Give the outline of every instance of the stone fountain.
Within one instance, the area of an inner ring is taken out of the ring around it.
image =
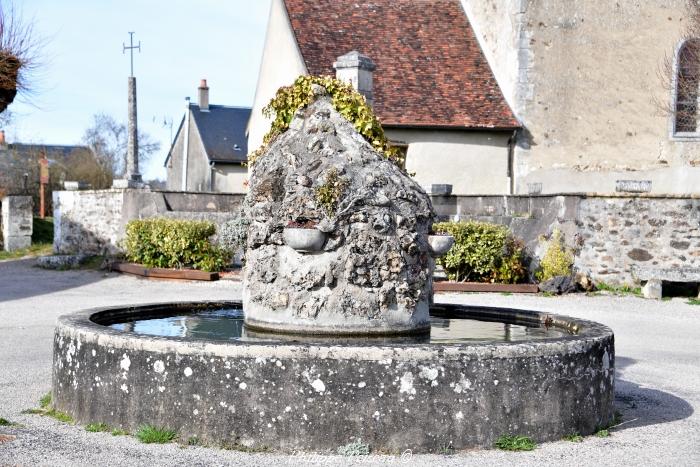
[[[356,132],[352,124],[334,110],[322,87],[315,85],[314,91],[321,95],[314,103],[297,113],[288,131],[274,141],[253,168],[249,193],[245,202],[245,212],[250,221],[246,267],[243,280],[245,321],[250,328],[283,333],[328,334],[338,335],[397,334],[428,332],[429,326],[429,307],[432,290],[431,281],[434,264],[427,238],[435,215],[429,197],[406,173],[378,152]],[[312,222],[316,227],[301,230],[316,230],[325,241],[320,243],[317,251],[299,251],[284,242],[286,225]],[[319,202],[319,191],[326,185],[338,188],[335,196],[325,206]]]
[[[452,305],[432,305],[433,250],[427,238],[435,215],[428,196],[408,175],[374,150],[335,109],[321,87],[314,102],[296,113],[288,131],[275,139],[255,163],[244,209],[250,221],[242,303],[171,303],[86,310],[61,317],[55,333],[53,392],[55,406],[83,423],[99,422],[132,431],[145,422],[177,430],[182,440],[194,435],[208,443],[257,449],[331,451],[357,439],[382,452],[437,452],[449,445],[456,449],[491,446],[501,434],[527,435],[538,441],[553,440],[572,433],[589,434],[612,421],[615,347],[611,330],[600,324],[541,312]],[[472,336],[472,330],[494,325],[502,335]],[[223,323],[233,330],[222,336]]]

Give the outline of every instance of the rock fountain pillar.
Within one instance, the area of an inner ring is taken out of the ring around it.
[[[315,86],[316,100],[296,114],[288,130],[271,143],[252,168],[250,189],[243,206],[250,221],[243,297],[247,327],[258,330],[311,334],[399,334],[423,332],[429,330],[429,308],[434,261],[427,237],[435,216],[429,197],[422,188],[401,169],[374,149],[333,106],[323,87]]]

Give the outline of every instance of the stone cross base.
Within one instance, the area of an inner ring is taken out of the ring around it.
[[[148,187],[144,182],[136,180],[130,179],[115,179],[113,181],[112,188],[121,189],[140,189]]]

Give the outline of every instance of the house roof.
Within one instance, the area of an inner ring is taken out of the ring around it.
[[[247,161],[247,138],[245,132],[247,123],[251,113],[250,108],[224,106],[220,105],[209,105],[209,111],[202,111],[197,104],[190,104],[190,110],[200,135],[209,160],[213,162],[234,163],[239,163]]]
[[[336,75],[332,65],[339,56],[355,50],[370,57],[377,66],[374,76],[374,109],[385,126],[448,127],[482,129],[512,129],[520,126],[502,93],[478,42],[459,0],[284,0],[299,48],[309,73],[315,75]]]

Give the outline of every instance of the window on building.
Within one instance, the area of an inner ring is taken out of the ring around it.
[[[681,136],[685,134],[700,134],[700,110],[699,106],[700,90],[700,39],[689,39],[682,44],[678,52],[676,65],[675,88],[674,129],[674,134]]]

